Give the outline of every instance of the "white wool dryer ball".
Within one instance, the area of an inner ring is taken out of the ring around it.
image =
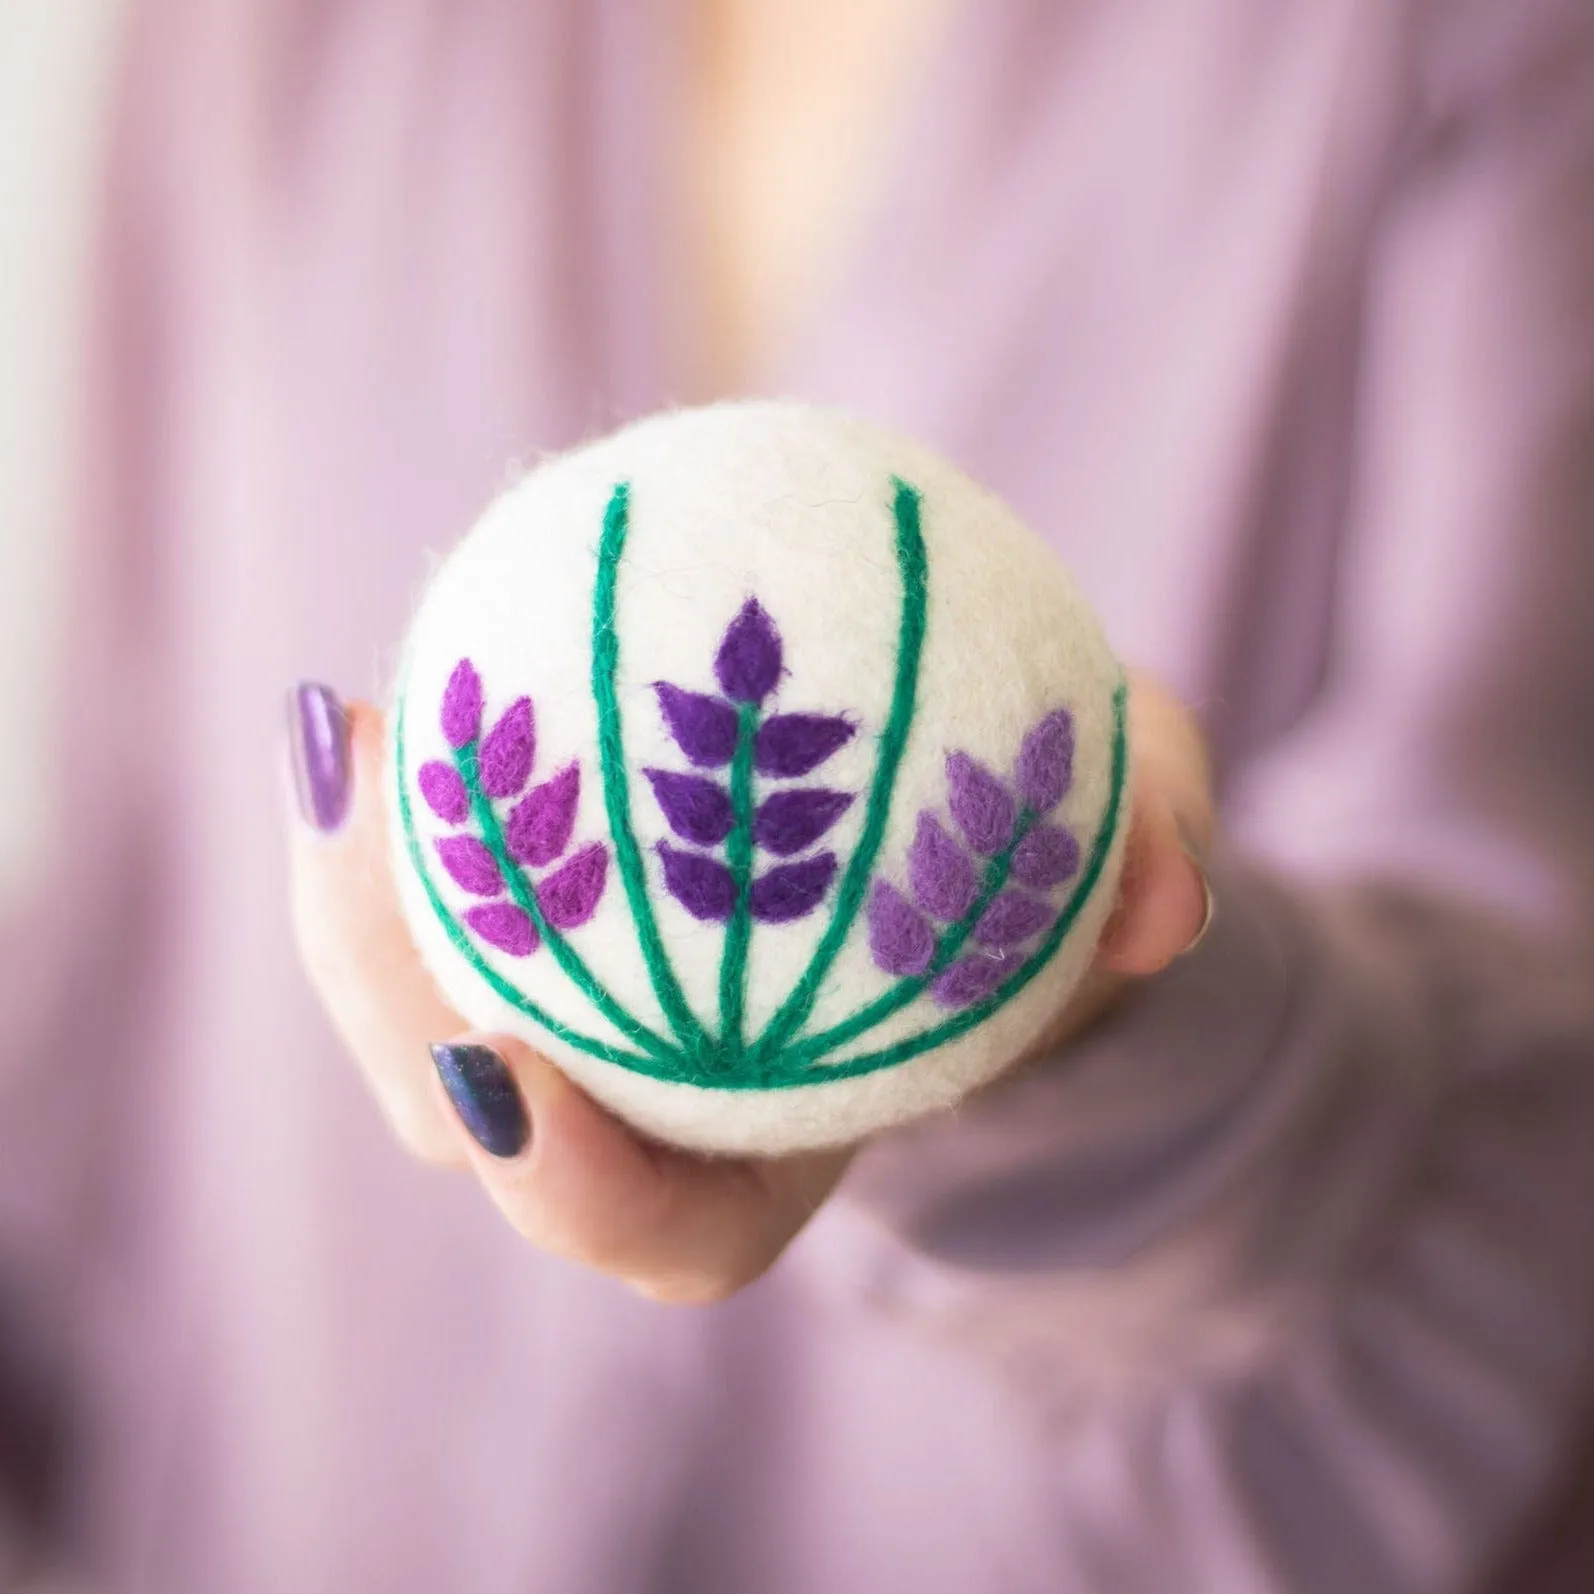
[[[997,498],[921,447],[823,409],[762,401],[664,413],[541,466],[499,498],[434,576],[412,626],[390,727],[395,861],[409,927],[443,994],[473,1027],[523,1036],[620,1117],[661,1140],[711,1152],[778,1154],[843,1143],[954,1102],[998,1073],[1040,1036],[1086,968],[1114,898],[1128,816],[1124,683],[1097,622],[1058,559]]]

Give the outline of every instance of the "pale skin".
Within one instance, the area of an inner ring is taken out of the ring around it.
[[[705,1158],[650,1143],[621,1124],[526,1044],[507,1036],[472,1034],[436,992],[406,932],[390,867],[382,780],[383,724],[377,709],[354,703],[349,709],[353,777],[349,817],[329,836],[294,818],[290,846],[295,925],[306,970],[395,1136],[423,1162],[472,1171],[513,1226],[533,1245],[607,1273],[654,1299],[694,1304],[724,1299],[765,1272],[834,1190],[857,1148],[772,1160]],[[699,0],[692,115],[681,139],[682,200],[697,258],[680,262],[682,280],[700,285],[680,320],[696,330],[678,349],[682,389],[700,398],[749,387],[767,351],[791,335],[841,250],[890,139],[890,109],[912,92],[912,75],[939,40],[948,0]],[[1130,706],[1136,790],[1119,899],[1089,976],[1021,1066],[1066,1066],[1069,1040],[1187,950],[1203,931],[1212,907],[1198,860],[1212,839],[1213,811],[1206,753],[1192,717],[1158,684],[1135,676]],[[486,1043],[511,1070],[533,1126],[529,1144],[516,1157],[496,1158],[475,1141],[457,1118],[429,1057],[434,1041]],[[780,185],[757,180],[775,166]]]

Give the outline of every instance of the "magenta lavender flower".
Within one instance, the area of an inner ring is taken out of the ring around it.
[[[417,779],[421,793],[430,808],[439,818],[452,825],[463,824],[469,812],[469,800],[464,783],[456,769],[451,765],[435,760],[421,765]]]
[[[451,748],[460,749],[479,737],[483,705],[482,684],[473,664],[466,658],[458,663],[446,686],[441,708],[440,721],[442,732]]]
[[[484,794],[490,798],[501,799],[516,795],[530,778],[535,752],[535,736],[532,706],[529,698],[522,697],[512,704],[480,743],[477,760],[480,785]]]
[[[507,903],[491,903],[469,909],[463,916],[465,924],[490,946],[515,957],[529,956],[538,947],[540,936],[529,915],[520,907]]]
[[[531,789],[510,812],[505,828],[506,843],[511,856],[522,863],[541,868],[563,856],[572,839],[580,793],[580,772],[578,763],[571,762],[547,781]]]
[[[439,723],[454,760],[428,760],[416,771],[416,784],[429,809],[452,830],[433,843],[447,877],[467,896],[492,899],[469,907],[459,916],[465,928],[487,946],[512,957],[530,956],[553,933],[572,931],[592,920],[607,883],[608,846],[594,841],[570,856],[580,797],[580,764],[573,761],[528,791],[537,753],[534,704],[526,695],[511,700],[483,735],[485,696],[481,677],[470,659],[458,662],[443,692]],[[537,879],[524,871],[559,865]],[[499,803],[513,803],[504,815]]]
[[[436,842],[436,850],[447,872],[462,889],[474,895],[487,897],[499,895],[504,889],[504,883],[497,864],[489,848],[475,836],[462,836],[443,837]]]
[[[535,894],[547,922],[557,930],[570,931],[588,922],[596,910],[606,884],[608,855],[606,847],[600,843],[592,843],[580,850],[558,869],[544,877],[536,886]]]

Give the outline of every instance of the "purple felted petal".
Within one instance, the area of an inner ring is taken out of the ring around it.
[[[808,848],[828,830],[853,802],[853,794],[817,788],[781,791],[766,799],[758,808],[754,819],[753,836],[757,845],[779,856],[789,856]]]
[[[465,922],[480,938],[501,951],[517,957],[530,955],[539,946],[540,936],[532,920],[521,908],[508,903],[495,903],[472,907],[464,915]]]
[[[505,889],[498,867],[489,849],[475,836],[454,836],[440,839],[435,843],[438,854],[447,872],[462,889],[474,895],[486,897],[498,896]]]
[[[993,856],[1004,848],[1011,838],[1015,819],[1015,804],[1008,790],[994,774],[965,753],[953,752],[946,759],[950,811],[969,844],[980,855]]]
[[[469,659],[462,659],[456,666],[447,684],[442,701],[440,720],[442,732],[451,747],[458,749],[475,739],[480,733],[483,699],[482,686],[478,673]]]
[[[796,713],[769,717],[759,729],[755,738],[755,767],[763,775],[781,778],[792,778],[807,775],[851,739],[857,727],[844,717]]]
[[[866,909],[870,947],[876,965],[889,974],[907,976],[923,974],[935,952],[936,938],[932,927],[901,893],[884,881],[875,880]]]
[[[549,925],[558,930],[569,931],[586,923],[596,910],[606,884],[608,855],[605,844],[593,843],[581,849],[556,871],[539,881],[536,887],[537,901]]]
[[[736,899],[736,886],[730,871],[715,859],[702,854],[680,850],[661,840],[656,847],[662,863],[666,889],[695,918],[706,921],[723,921],[729,918]]]
[[[915,899],[922,908],[936,918],[948,922],[959,919],[973,903],[977,890],[977,881],[973,864],[959,843],[947,833],[933,813],[926,811],[919,815],[916,833],[907,855],[909,880]]]
[[[530,698],[522,697],[514,702],[482,740],[478,754],[479,777],[482,790],[489,798],[501,799],[514,796],[522,790],[530,776],[535,756],[535,735],[532,705]]]
[[[1035,825],[1021,840],[1014,851],[1011,867],[1012,876],[1020,883],[1037,890],[1048,890],[1068,879],[1077,871],[1080,861],[1080,846],[1071,832],[1059,825],[1045,823]]]
[[[1023,801],[1036,813],[1045,813],[1057,806],[1071,785],[1074,745],[1073,719],[1067,710],[1057,710],[1047,715],[1026,735],[1017,760],[1016,779]]]
[[[719,783],[706,777],[648,768],[643,771],[650,782],[661,810],[672,831],[683,839],[701,846],[716,846],[728,836],[735,821],[729,795]]]
[[[570,842],[576,819],[580,789],[579,764],[573,761],[549,780],[533,788],[510,812],[505,827],[505,840],[508,851],[517,860],[535,867],[542,867],[562,856]]]
[[[754,919],[766,923],[785,923],[801,918],[818,906],[835,875],[837,864],[835,853],[825,852],[799,862],[774,868],[753,881],[750,892],[750,909]]]
[[[725,632],[714,662],[715,675],[726,696],[741,702],[760,703],[774,687],[781,673],[782,649],[779,635],[771,619],[755,598],[750,598]]]
[[[436,815],[448,823],[455,825],[463,823],[469,812],[469,800],[464,783],[455,767],[434,759],[422,765],[417,774],[417,784],[427,804]]]
[[[932,983],[931,992],[937,1003],[946,1008],[967,1007],[991,994],[1016,964],[996,957],[973,955],[958,959],[941,972]]]
[[[736,708],[721,698],[687,691],[663,681],[654,683],[662,715],[671,735],[689,761],[699,767],[715,768],[727,764],[733,756],[738,732]]]
[[[999,950],[1010,949],[1029,939],[1052,923],[1057,910],[1049,903],[1014,890],[1004,890],[993,899],[980,917],[974,932],[975,939],[980,945]]]

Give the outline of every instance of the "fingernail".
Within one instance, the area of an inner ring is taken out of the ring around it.
[[[1186,846],[1186,854],[1199,877],[1202,889],[1204,904],[1202,921],[1195,934],[1178,955],[1185,958],[1197,950],[1205,940],[1212,926],[1215,916],[1215,900],[1209,876],[1200,859]]]
[[[442,1083],[461,1120],[480,1145],[495,1157],[512,1158],[524,1150],[531,1137],[531,1125],[512,1075],[502,1058],[489,1047],[478,1044],[434,1044],[430,1049]]]
[[[289,694],[288,708],[290,754],[300,809],[306,822],[322,834],[336,831],[348,815],[351,780],[348,715],[339,697],[328,687],[314,683],[302,683]]]

